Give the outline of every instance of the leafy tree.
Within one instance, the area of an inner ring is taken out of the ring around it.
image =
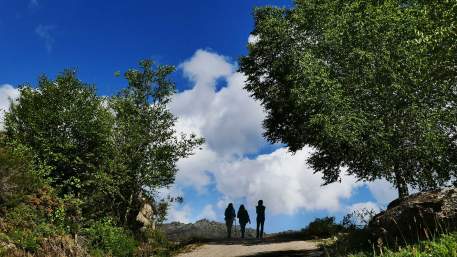
[[[113,124],[112,114],[103,105],[103,100],[96,95],[95,88],[78,80],[74,72],[68,70],[58,75],[54,81],[44,76],[40,78],[36,89],[26,85],[20,89],[20,95],[17,102],[12,102],[11,111],[6,114],[5,120],[7,141],[11,144],[27,146],[35,154],[37,163],[43,163],[51,167],[52,171],[49,176],[52,180],[52,184],[59,189],[61,195],[68,194],[78,195],[88,187],[88,181],[95,179],[94,175],[105,169],[112,154],[110,137]]]
[[[14,147],[23,146],[32,151],[36,164],[43,164],[52,170],[46,175],[62,197],[76,196],[76,201],[83,201],[83,212],[86,219],[97,219],[111,215],[118,223],[134,226],[136,216],[145,197],[153,202],[154,193],[158,188],[168,186],[173,183],[177,169],[176,163],[179,159],[189,156],[203,140],[193,135],[178,135],[174,128],[176,117],[166,108],[176,87],[167,77],[175,70],[170,66],[154,66],[151,61],[141,61],[141,70],[131,69],[124,74],[128,82],[128,87],[112,98],[104,98],[96,95],[95,88],[78,80],[74,72],[66,71],[53,80],[41,76],[36,90],[27,85],[22,87],[19,99],[11,105],[11,110],[6,116],[6,142]],[[167,205],[160,201],[158,208],[162,216]]]
[[[171,66],[155,66],[150,60],[140,61],[140,70],[132,69],[124,73],[129,86],[111,99],[110,105],[115,115],[114,137],[116,157],[114,163],[118,183],[117,188],[121,193],[116,201],[119,206],[118,210],[123,223],[127,224],[133,220],[137,214],[142,197],[153,197],[154,192],[157,188],[166,187],[173,183],[177,170],[176,163],[180,158],[184,158],[192,154],[195,148],[204,141],[194,135],[178,135],[173,127],[177,118],[168,110],[167,105],[175,91],[174,83],[167,78],[175,69]]]
[[[33,159],[31,153],[24,147],[19,147],[13,148],[4,144],[0,144],[0,217],[6,213],[5,208],[19,204],[25,200],[25,196],[33,193],[46,184],[42,176],[43,174],[39,172],[37,168],[33,164]],[[0,141],[4,138],[0,133]]]
[[[246,89],[263,104],[268,114],[264,122],[266,130],[265,135],[270,141],[288,144],[290,150],[294,152],[308,144],[316,150],[308,161],[315,170],[323,173],[323,178],[326,184],[339,181],[342,168],[347,168],[347,173],[368,181],[384,178],[396,185],[400,197],[408,195],[408,185],[420,189],[434,188],[456,179],[457,70],[456,35],[457,3],[453,1],[393,0],[378,1],[363,0],[295,0],[295,7],[288,9],[268,7],[255,9],[255,27],[252,33],[257,39],[249,45],[249,54],[240,60],[240,70],[247,75]]]

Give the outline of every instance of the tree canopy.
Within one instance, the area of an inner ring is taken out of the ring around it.
[[[45,76],[40,77],[37,89],[27,85],[21,87],[19,97],[16,102],[12,102],[11,109],[6,115],[6,129],[4,141],[14,149],[24,148],[29,149],[36,165],[44,165],[48,171],[43,175],[56,190],[59,197],[70,197],[79,200],[83,218],[87,220],[109,217],[113,218],[117,224],[135,228],[136,216],[144,200],[154,201],[154,194],[157,189],[168,186],[173,183],[177,171],[176,162],[192,154],[195,149],[204,140],[193,135],[178,134],[174,128],[176,117],[168,110],[167,105],[175,91],[175,85],[168,77],[175,69],[171,66],[154,65],[150,60],[140,61],[140,69],[129,69],[124,75],[129,85],[114,97],[101,97],[96,95],[95,87],[78,80],[74,71],[65,71],[52,80]]]
[[[46,164],[52,167],[51,177],[54,185],[60,188],[61,194],[79,194],[81,190],[94,175],[102,170],[107,171],[108,160],[113,157],[110,136],[113,125],[113,118],[108,109],[103,106],[103,99],[97,96],[94,87],[78,80],[74,72],[68,70],[57,76],[56,80],[51,80],[43,75],[38,82],[38,87],[34,89],[27,85],[22,86],[17,103],[12,103],[10,112],[6,113],[5,125],[7,139],[12,143],[21,144],[30,148],[36,156],[38,161]]]
[[[342,168],[347,168],[347,173],[368,181],[384,178],[396,185],[400,197],[408,195],[408,186],[420,189],[428,189],[444,185],[456,179],[457,70],[456,33],[457,5],[456,1],[388,0],[382,1],[360,0],[297,0],[291,9],[268,7],[255,9],[255,27],[252,33],[255,39],[248,47],[250,52],[240,60],[240,70],[247,75],[246,89],[263,104],[268,114],[264,122],[265,136],[272,142],[286,143],[293,153],[308,144],[316,150],[308,161],[315,170],[322,173],[326,184],[340,180]]]

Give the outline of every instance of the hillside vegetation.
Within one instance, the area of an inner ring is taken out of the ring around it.
[[[166,107],[175,91],[174,86],[168,77],[175,69],[170,66],[155,65],[150,61],[141,61],[139,69],[130,69],[125,74],[128,86],[113,97],[97,97],[95,87],[78,80],[74,71],[65,71],[52,80],[42,75],[35,89],[28,85],[21,86],[19,99],[13,102],[5,118],[5,131],[0,132],[0,256],[148,256],[154,254],[166,254],[174,248],[160,232],[147,227],[148,223],[160,222],[165,218],[168,202],[180,199],[169,197],[162,199],[156,198],[156,190],[174,183],[177,161],[190,155],[203,140],[193,135],[177,134],[174,128],[175,118]],[[144,205],[151,206],[152,211],[145,220],[136,218]]]

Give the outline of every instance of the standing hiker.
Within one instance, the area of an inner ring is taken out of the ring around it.
[[[265,217],[265,206],[263,206],[263,200],[259,200],[258,203],[258,205],[256,207],[256,212],[257,216],[256,220],[257,224],[256,229],[256,238],[261,239],[263,236],[264,227]]]
[[[245,236],[245,229],[246,225],[248,222],[251,223],[248,212],[247,211],[244,206],[245,205],[241,205],[237,213],[237,218],[238,216],[241,232],[241,238],[244,238]]]
[[[225,210],[225,219],[227,230],[227,237],[230,238],[231,238],[231,234],[233,223],[234,220],[236,216],[235,214],[235,210],[232,203],[229,203],[226,209]]]

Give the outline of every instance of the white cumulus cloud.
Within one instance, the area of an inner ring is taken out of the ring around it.
[[[352,196],[353,189],[362,185],[362,183],[356,183],[356,178],[349,176],[343,176],[342,183],[334,183],[326,186],[322,186],[323,182],[319,173],[314,174],[313,170],[305,163],[312,150],[308,148],[299,151],[293,155],[288,152],[286,148],[280,148],[272,153],[258,156],[254,159],[246,159],[236,160],[224,163],[219,169],[214,172],[216,178],[218,190],[222,192],[230,198],[235,199],[246,197],[247,202],[254,206],[258,199],[263,199],[273,214],[293,214],[300,210],[320,210],[337,211],[341,209],[340,201],[348,198]]]
[[[260,39],[258,35],[254,35],[250,34],[248,38],[248,43],[254,45],[252,44],[256,44]]]
[[[367,183],[367,185],[369,189],[373,196],[380,205],[380,206],[384,208],[385,207],[393,200],[397,198],[398,196],[397,190],[393,187],[393,185],[384,179],[380,179],[373,182]]]
[[[187,204],[182,206],[180,205],[172,204],[168,210],[167,217],[167,221],[172,222],[170,221],[175,221],[183,223],[190,223],[191,221],[192,208]]]
[[[293,214],[300,210],[323,210],[336,211],[344,209],[340,201],[351,197],[354,189],[363,185],[350,176],[344,176],[342,182],[322,187],[323,182],[320,174],[314,174],[312,169],[305,163],[310,154],[311,148],[303,149],[294,155],[288,152],[286,148],[280,148],[271,153],[259,155],[251,159],[244,157],[249,153],[256,153],[266,142],[262,135],[263,131],[262,124],[265,114],[259,102],[253,100],[243,88],[245,77],[236,71],[236,65],[229,62],[228,58],[215,53],[199,49],[191,58],[179,66],[186,77],[195,83],[191,89],[176,94],[172,102],[171,111],[178,116],[177,128],[178,132],[193,132],[205,138],[206,142],[202,150],[189,158],[178,162],[177,186],[190,186],[203,193],[206,186],[214,184],[222,196],[217,203],[212,203],[219,209],[224,208],[227,203],[243,198],[254,206],[258,199],[263,199],[273,214]],[[211,205],[211,212],[208,206],[199,212],[212,216],[215,207]],[[221,80],[227,83],[218,91],[215,84]]]
[[[376,213],[380,211],[378,204],[370,201],[366,202],[364,202],[356,203],[348,207],[348,213],[355,212],[365,211],[365,210],[369,211],[373,211]]]
[[[0,130],[2,130],[4,126],[4,118],[5,112],[9,111],[11,100],[16,100],[19,96],[19,90],[11,85],[7,84],[2,84],[4,85],[0,85]]]
[[[184,75],[195,82],[195,86],[191,89],[180,93],[175,96],[171,105],[171,110],[180,118],[177,125],[178,131],[187,132],[191,131],[204,137],[209,147],[218,154],[225,155],[241,155],[245,153],[255,151],[265,143],[262,137],[262,121],[265,115],[260,104],[251,98],[243,88],[245,79],[243,75],[235,71],[235,65],[228,62],[226,58],[217,54],[202,50],[198,50],[191,59],[181,65]],[[227,86],[216,92],[216,83],[217,79],[225,79]]]
[[[351,214],[354,216],[352,218],[354,222],[358,225],[367,225],[369,221],[370,221],[374,214],[378,213],[381,210],[378,204],[378,203],[373,202],[369,201],[368,202],[364,202],[356,203],[352,205],[347,208],[347,213]]]
[[[210,204],[206,204],[208,205],[205,205],[202,211],[197,218],[197,220],[204,219],[212,220],[216,220],[217,219],[217,215],[213,207],[214,206]]]

